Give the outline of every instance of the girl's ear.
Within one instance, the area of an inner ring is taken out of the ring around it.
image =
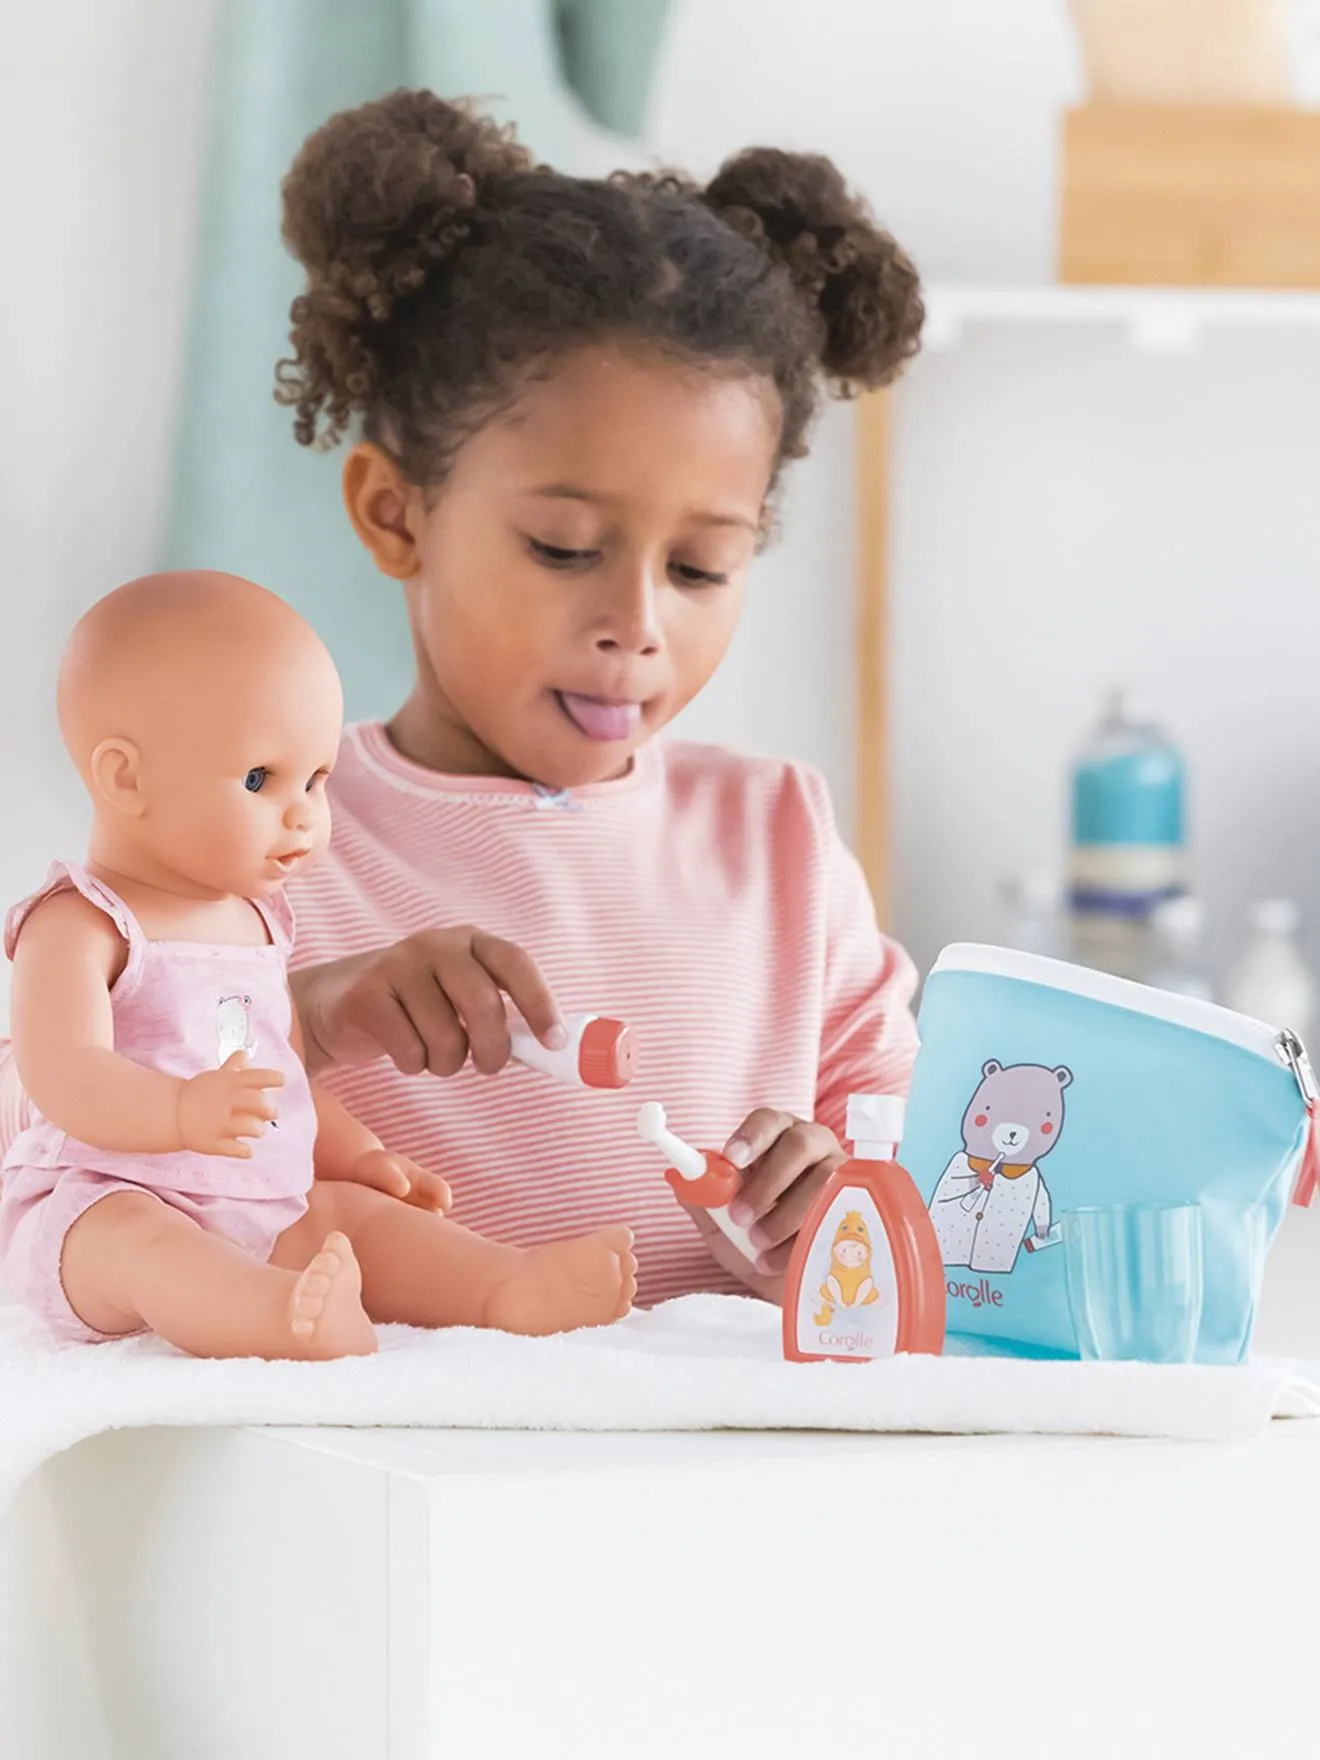
[[[405,480],[396,462],[375,444],[363,442],[353,447],[345,461],[342,478],[343,499],[352,525],[382,573],[403,581],[416,575],[421,564],[416,542],[422,508],[420,492]]]

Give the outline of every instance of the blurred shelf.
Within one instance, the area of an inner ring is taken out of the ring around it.
[[[1194,350],[1207,330],[1293,330],[1320,333],[1320,291],[1088,286],[1041,283],[1004,286],[935,282],[926,287],[927,320],[922,338],[926,351],[943,353],[959,346],[968,327],[1107,327],[1124,329],[1131,346],[1141,352],[1173,354]]]

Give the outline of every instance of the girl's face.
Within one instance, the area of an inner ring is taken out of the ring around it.
[[[678,713],[706,684],[728,647],[741,611],[778,440],[779,411],[774,389],[746,376],[715,376],[654,356],[593,347],[570,356],[464,444],[438,497],[427,504],[372,447],[358,448],[346,471],[346,492],[354,522],[384,568],[404,577],[419,671],[416,689],[391,728],[405,754],[440,770],[522,776],[558,788],[577,787],[620,775],[633,752]]]

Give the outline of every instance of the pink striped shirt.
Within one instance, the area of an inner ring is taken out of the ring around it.
[[[526,1245],[620,1221],[636,1229],[642,1304],[698,1290],[738,1288],[715,1263],[663,1180],[661,1160],[635,1136],[635,1112],[644,1099],[662,1101],[674,1130],[703,1148],[719,1148],[751,1109],[764,1104],[820,1120],[841,1136],[849,1092],[905,1092],[917,1043],[909,1004],[916,976],[905,953],[879,933],[861,869],[839,839],[825,782],[807,766],[682,743],[646,745],[626,778],[558,797],[517,781],[435,774],[403,759],[375,723],[348,728],[331,785],[335,829],[329,854],[289,888],[298,923],[293,965],[304,966],[376,948],[429,927],[470,923],[523,945],[536,959],[565,1011],[613,1013],[632,1023],[639,1052],[633,1085],[619,1094],[576,1090],[513,1065],[492,1080],[467,1069],[449,1081],[401,1076],[387,1061],[329,1073],[325,1081],[387,1145],[444,1174],[455,1189],[455,1219],[506,1241]],[[0,1150],[22,1120],[13,1071],[0,1071]]]
[[[603,1012],[629,1020],[638,1041],[634,1083],[617,1095],[574,1089],[513,1065],[493,1080],[467,1069],[449,1081],[401,1076],[387,1062],[332,1073],[327,1084],[389,1145],[444,1174],[454,1187],[456,1220],[520,1245],[623,1220],[637,1231],[642,1303],[702,1289],[732,1289],[663,1180],[663,1162],[636,1137],[634,1118],[643,1099],[662,1101],[675,1131],[704,1148],[719,1148],[752,1108],[772,1104],[842,1132],[848,1093],[906,1091],[916,1040],[909,1004],[916,977],[905,953],[880,935],[861,869],[839,839],[825,782],[806,766],[681,743],[644,746],[627,777],[558,798],[519,781],[439,775],[401,758],[378,723],[349,728],[331,786],[335,826],[329,855],[290,888],[298,923],[295,966],[367,950],[435,925],[471,923],[523,945],[537,961],[566,1013]]]

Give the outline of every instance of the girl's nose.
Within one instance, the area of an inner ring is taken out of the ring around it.
[[[311,824],[311,798],[305,793],[300,793],[291,802],[284,815],[284,824],[290,831],[305,831]]]
[[[611,583],[594,638],[596,647],[603,653],[648,657],[658,652],[662,645],[655,585],[650,570],[644,564]]]

